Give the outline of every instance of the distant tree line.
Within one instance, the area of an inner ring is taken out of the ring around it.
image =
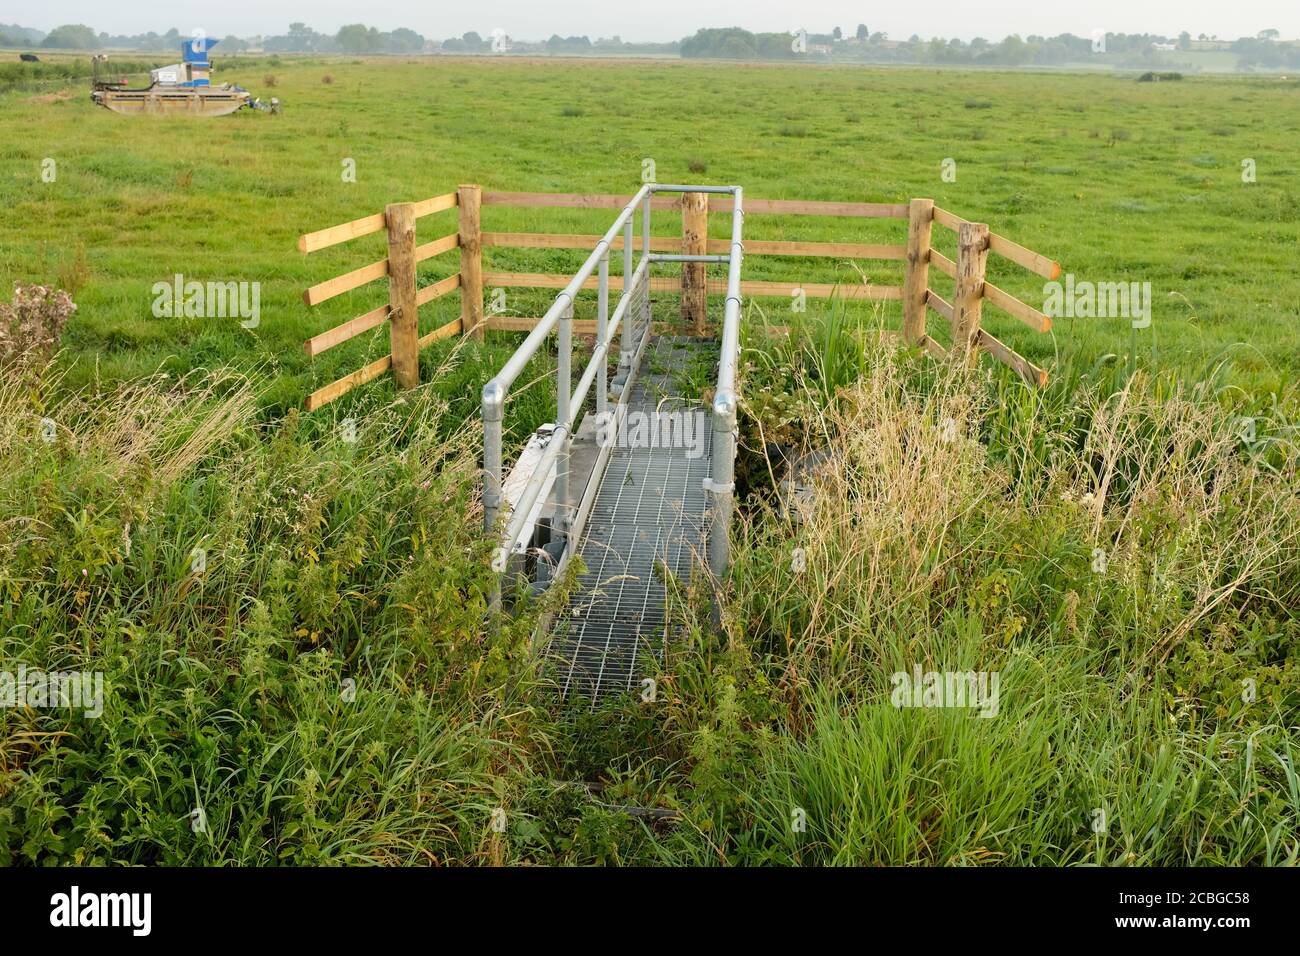
[[[554,35],[544,41],[517,41],[507,37],[485,37],[473,30],[447,39],[430,39],[407,27],[385,32],[361,23],[344,25],[334,35],[318,32],[303,22],[295,22],[281,35],[244,38],[228,35],[221,39],[224,54],[258,50],[270,53],[371,54],[468,53],[510,52],[540,54],[677,53],[678,43],[627,43],[619,37],[599,38]],[[61,25],[47,34],[26,27],[0,25],[0,45],[16,46],[25,44],[54,49],[78,50],[123,49],[146,51],[176,51],[189,36],[174,28],[160,34],[152,31],[134,35],[98,33],[84,24]]]
[[[1258,38],[1242,38],[1232,42],[1231,51],[1238,56],[1238,67],[1273,69],[1300,69],[1300,43],[1283,43],[1275,42],[1277,30],[1264,30]],[[1269,33],[1272,37],[1264,37]]]
[[[833,55],[835,59],[867,62],[1007,66],[1057,66],[1085,61],[1096,55],[1093,38],[1064,34],[1051,37],[1010,35],[998,42],[978,37],[968,42],[958,39],[933,38],[925,41],[915,34],[904,41],[892,41],[885,32],[872,33],[865,24],[859,24],[850,39],[838,26],[828,33],[754,33],[738,27],[702,29],[679,44],[682,57],[751,60],[791,60],[808,56]],[[1150,34],[1105,34],[1104,53],[1120,66],[1137,67],[1153,66],[1196,48],[1190,34],[1185,31],[1176,38]],[[1250,38],[1215,45],[1236,54],[1240,69],[1300,67],[1300,42],[1278,42],[1279,31],[1270,29]],[[1202,45],[1214,39],[1203,35],[1198,38]]]
[[[9,46],[38,46],[46,35],[43,31],[32,28],[26,28],[16,24],[6,24],[0,23],[0,45]]]
[[[680,46],[681,56],[693,58],[702,57],[732,59],[794,59],[800,54],[795,51],[791,33],[753,33],[740,28],[700,29],[694,36],[684,39]],[[831,36],[819,37],[809,35],[809,43],[830,42]]]
[[[238,53],[257,48],[270,53],[412,54],[425,53],[512,53],[566,55],[633,54],[679,54],[684,57],[744,60],[792,60],[804,57],[832,56],[837,60],[868,62],[1004,66],[1060,66],[1087,61],[1096,56],[1093,39],[1066,33],[1051,37],[1010,35],[999,41],[911,37],[898,42],[860,22],[850,34],[837,26],[828,32],[754,33],[738,27],[703,29],[677,43],[635,43],[620,39],[554,35],[543,41],[521,41],[502,36],[487,38],[474,31],[444,39],[430,39],[407,27],[384,32],[361,23],[347,24],[333,34],[321,33],[297,21],[282,34],[244,39],[226,35],[221,52]],[[1238,69],[1300,69],[1300,42],[1281,42],[1279,31],[1270,28],[1250,37],[1221,42],[1202,33],[1194,40],[1187,30],[1175,38],[1151,34],[1105,34],[1107,62],[1120,67],[1146,69],[1192,62],[1179,54],[1205,48],[1235,53]],[[110,48],[146,51],[175,51],[188,36],[173,28],[161,34],[111,35],[82,24],[62,24],[47,33],[17,25],[0,24],[0,45],[75,50]]]

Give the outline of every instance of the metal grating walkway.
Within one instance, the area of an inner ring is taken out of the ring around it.
[[[678,412],[691,416],[698,436],[686,447],[674,441],[667,447],[644,447],[646,442],[619,440],[612,449],[578,552],[585,567],[569,603],[555,624],[551,649],[557,660],[557,679],[563,696],[597,702],[610,695],[639,690],[640,665],[648,656],[660,661],[666,640],[664,570],[683,579],[704,553],[706,497],[702,482],[710,476],[712,436],[709,417],[697,401],[682,397],[682,376],[702,352],[715,358],[719,347],[713,339],[655,336],[649,342],[640,372],[627,403],[630,422],[635,414]]]

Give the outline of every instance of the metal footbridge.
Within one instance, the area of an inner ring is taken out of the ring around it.
[[[564,697],[594,702],[639,688],[640,678],[661,654],[668,636],[667,589],[671,577],[687,578],[698,567],[719,580],[727,571],[734,484],[743,214],[741,187],[647,184],[631,199],[528,336],[482,392],[485,528],[499,542],[493,554],[494,604],[524,581],[535,591],[544,590],[578,555],[581,568],[565,607],[547,622],[556,683]],[[654,333],[651,305],[651,271],[657,263],[725,263],[727,291],[718,339]],[[723,193],[733,198],[730,250],[725,256],[651,253],[651,199],[658,193]],[[513,383],[554,332],[557,339],[556,420],[534,434],[508,474],[503,476],[503,419]],[[577,384],[573,385],[573,300],[595,273],[598,292],[595,345]],[[621,231],[623,239],[622,292],[611,311],[609,271],[611,247]],[[716,368],[711,406],[703,408],[691,374],[705,364]],[[642,250],[637,258],[634,225],[640,213]]]

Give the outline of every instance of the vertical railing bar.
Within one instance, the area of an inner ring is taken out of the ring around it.
[[[484,429],[484,444],[483,467],[484,472],[483,505],[485,533],[490,537],[494,535],[502,500],[503,389],[498,386],[492,388],[493,382],[484,388],[481,411]],[[489,610],[499,611],[501,596],[500,574],[505,570],[508,554],[505,548],[497,547],[491,556],[492,580],[489,596]]]
[[[725,576],[729,563],[730,548],[729,533],[734,501],[735,460],[738,396],[735,389],[739,349],[739,324],[741,304],[740,279],[743,256],[743,191],[737,186],[734,197],[728,289],[720,338],[719,370],[713,405],[711,475],[704,485],[712,497],[712,518],[707,548],[710,571],[719,581]]]
[[[625,225],[624,234],[623,278],[624,285],[623,296],[632,296],[634,226],[633,217],[629,217]],[[629,369],[633,356],[633,317],[625,313],[623,320],[621,332],[620,371],[625,372]]]
[[[644,200],[642,215],[642,256],[649,257],[651,250],[651,226],[652,194],[647,194]]]
[[[557,431],[552,440],[562,441],[563,445],[556,460],[556,477],[554,485],[556,507],[553,524],[556,540],[565,539],[570,522],[569,497],[570,439],[568,426],[571,415],[572,326],[574,310],[571,302],[560,316],[558,327],[557,358],[556,419]]]
[[[599,261],[597,333],[596,346],[608,345],[607,339],[609,258],[607,248]],[[597,385],[596,409],[598,416],[603,416],[607,410],[608,378],[608,363],[605,359],[598,370]]]
[[[644,279],[646,286],[645,302],[643,320],[645,331],[644,335],[648,335],[651,323],[651,302],[650,298],[651,270],[650,260],[651,250],[651,229],[652,193],[648,193],[645,198],[642,219],[642,256],[646,264],[646,273]]]

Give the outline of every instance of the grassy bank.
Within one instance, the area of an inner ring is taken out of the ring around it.
[[[101,671],[108,703],[101,719],[63,718],[23,708],[4,711],[0,750],[0,860],[45,862],[200,863],[420,862],[473,858],[478,851],[473,807],[492,805],[492,782],[515,761],[516,689],[529,673],[518,643],[527,618],[488,637],[482,630],[485,572],[471,495],[475,466],[467,432],[445,424],[446,404],[429,395],[367,415],[355,432],[308,436],[293,419],[267,428],[257,418],[256,384],[239,375],[146,380],[121,389],[70,394],[45,404],[18,382],[7,380],[0,394],[5,427],[0,490],[0,659],[46,670]],[[192,833],[189,814],[200,807],[207,829]],[[40,418],[58,424],[43,434]]]
[[[367,413],[356,436],[258,420],[255,382],[230,373],[49,398],[29,388],[6,387],[0,497],[0,658],[52,669],[103,671],[107,702],[101,719],[49,710],[6,710],[0,764],[0,849],[6,861],[497,863],[1283,864],[1297,861],[1300,785],[1293,767],[1300,682],[1300,519],[1293,392],[1272,407],[1231,391],[1099,365],[1034,395],[1012,381],[877,351],[852,330],[818,325],[806,338],[746,352],[745,498],[720,633],[709,624],[708,589],[698,580],[676,582],[671,611],[681,631],[654,677],[658,693],[589,712],[558,706],[526,641],[533,612],[486,625],[487,552],[476,530],[474,434],[457,424],[434,389]],[[895,707],[892,675],[915,670],[997,673],[993,708]],[[812,499],[797,507],[781,495],[771,439],[839,450],[819,471]],[[672,821],[626,817],[620,804],[677,811]],[[39,434],[41,416],[59,423],[52,441]],[[207,829],[193,833],[189,814],[204,810]],[[1243,441],[1242,417],[1256,420],[1254,441]]]
[[[824,471],[816,501],[794,521],[774,503],[753,510],[733,580],[728,653],[748,662],[732,683],[732,733],[771,710],[781,715],[760,760],[738,759],[719,779],[732,780],[739,807],[721,820],[741,859],[812,863],[1227,864],[1296,862],[1300,798],[1293,761],[1300,686],[1300,501],[1296,494],[1295,394],[1288,419],[1251,409],[1214,388],[1095,368],[1036,396],[938,372],[902,368],[877,355],[814,428],[840,453]],[[924,671],[999,673],[999,706],[963,710],[896,707],[891,676]],[[1260,415],[1256,442],[1243,444],[1237,424],[1241,415]],[[790,826],[796,808],[806,816],[806,834]]]

